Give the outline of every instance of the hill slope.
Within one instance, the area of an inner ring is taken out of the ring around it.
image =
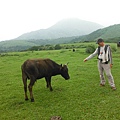
[[[72,40],[73,41],[93,41],[99,38],[102,38],[107,41],[111,42],[115,42],[120,41],[120,24],[115,24],[117,25],[113,25],[102,29],[99,29],[87,35],[79,37],[79,38]]]
[[[105,41],[112,42],[116,42],[120,41],[120,24],[116,24],[118,25],[114,25],[101,29],[99,29],[87,35],[82,36],[78,37],[79,36],[71,37],[67,37],[55,39],[43,39],[45,40],[41,39],[25,40],[14,40],[4,41],[0,42],[0,49],[1,53],[3,51],[16,51],[25,50],[31,47],[36,46],[44,45],[49,44],[54,44],[67,43],[72,42],[87,41],[94,41],[99,38],[103,38]]]
[[[103,26],[96,23],[91,22],[78,19],[66,19],[59,21],[59,22],[47,29],[42,29],[35,31],[29,32],[31,33],[26,33],[22,35],[15,39],[19,40],[23,40],[36,39],[54,39],[64,37],[66,37],[79,36],[88,34],[100,28],[103,28]]]
[[[55,44],[53,45],[63,43],[67,43],[76,38],[77,37],[67,37],[65,38],[51,39],[42,40],[44,39],[35,40],[14,40],[4,41],[0,42],[0,52],[4,52],[7,51],[5,52],[10,51],[18,51],[25,50],[34,46],[39,46],[44,45]]]

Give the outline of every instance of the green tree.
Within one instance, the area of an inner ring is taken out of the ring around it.
[[[55,50],[58,50],[62,48],[58,43],[56,46],[55,44]]]

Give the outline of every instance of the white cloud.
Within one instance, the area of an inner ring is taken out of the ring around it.
[[[11,39],[17,37],[22,34],[26,32],[29,32],[33,30],[36,30],[49,27],[54,24],[58,21],[65,18],[69,18],[74,17],[98,23],[103,25],[106,26],[120,23],[120,18],[119,13],[120,9],[119,4],[119,0],[1,0],[0,3],[0,40]]]

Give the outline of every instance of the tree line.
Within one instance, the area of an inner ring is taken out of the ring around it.
[[[72,45],[63,44],[65,45],[55,44],[57,45],[44,45],[38,46],[34,46],[28,49],[28,51],[35,51],[48,50],[56,50],[65,49],[69,49],[82,48],[80,47],[84,48],[87,46],[79,45],[70,44]]]

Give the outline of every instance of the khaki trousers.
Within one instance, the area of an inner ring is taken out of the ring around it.
[[[103,64],[99,59],[98,61],[98,68],[100,76],[100,81],[101,79],[100,83],[104,85],[105,85],[106,80],[105,82],[104,71],[106,74],[106,75],[108,78],[109,83],[111,87],[115,87],[114,80],[113,75],[112,77],[111,70],[109,62],[108,64]]]

